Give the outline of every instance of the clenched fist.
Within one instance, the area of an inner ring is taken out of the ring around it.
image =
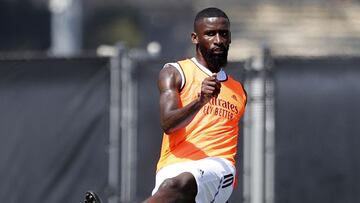
[[[221,84],[216,78],[216,74],[211,75],[213,76],[208,77],[203,80],[201,88],[201,92],[199,93],[200,101],[201,102],[204,104],[210,101],[212,97],[217,97],[220,92]]]

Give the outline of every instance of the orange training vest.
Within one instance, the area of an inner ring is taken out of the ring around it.
[[[237,151],[238,129],[238,123],[244,112],[246,101],[246,95],[245,91],[240,83],[236,81],[229,75],[227,80],[221,83],[221,88],[220,93],[217,98],[212,98],[207,104],[202,107],[190,123],[184,128],[170,134],[164,134],[163,136],[161,152],[159,161],[157,165],[157,171],[170,164],[192,160],[197,160],[208,157],[221,157],[226,159],[235,165],[235,156]],[[185,84],[180,93],[181,102],[180,107],[185,106],[196,99],[201,91],[201,84],[204,79],[210,76],[203,71],[190,59],[186,59],[178,62],[185,76]]]

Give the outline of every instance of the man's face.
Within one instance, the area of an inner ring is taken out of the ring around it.
[[[198,22],[195,26],[195,33],[193,34],[193,38],[196,37],[195,43],[199,49],[201,53],[208,65],[215,68],[219,68],[225,66],[227,63],[227,58],[229,46],[231,42],[231,37],[229,21],[223,17],[212,17],[208,18],[204,18]]]

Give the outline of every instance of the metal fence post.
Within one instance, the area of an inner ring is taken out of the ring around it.
[[[109,180],[110,194],[108,199],[109,203],[132,203],[137,201],[136,191],[137,183],[137,170],[138,152],[137,148],[138,130],[138,80],[136,76],[137,66],[136,62],[154,59],[159,55],[142,50],[134,49],[127,49],[123,44],[119,43],[116,48],[116,56],[111,59],[111,95],[110,126],[110,139],[109,162]]]
[[[272,72],[273,64],[273,59],[269,48],[265,48],[263,56],[264,56],[265,88],[265,133],[264,131],[265,138],[265,142],[264,151],[265,155],[264,180],[265,182],[264,187],[264,203],[274,203],[275,199],[275,184],[274,180],[275,172],[275,128],[274,91],[274,84]]]
[[[264,48],[262,54],[256,58],[256,62],[253,57],[246,63],[250,78],[246,80],[245,86],[248,91],[248,101],[246,113],[244,119],[244,163],[243,186],[244,190],[243,195],[245,203],[262,203],[269,199],[272,199],[273,189],[272,176],[273,170],[267,168],[268,166],[272,168],[273,166],[273,154],[268,154],[268,152],[272,152],[273,137],[268,137],[271,133],[273,121],[272,114],[272,107],[268,106],[273,104],[269,99],[272,93],[267,91],[272,84],[270,80],[267,79],[267,69],[269,49]]]
[[[137,157],[137,101],[138,103],[137,95],[138,97],[137,88],[137,81],[134,77],[134,71],[135,67],[133,61],[130,57],[128,51],[122,55],[121,60],[121,176],[120,201],[123,203],[130,203],[134,201],[136,197],[136,189]]]
[[[121,82],[121,75],[120,70],[122,54],[124,53],[125,49],[120,43],[116,48],[116,55],[111,58],[110,65],[110,114],[110,121],[109,144],[109,155],[108,178],[108,186],[109,188],[108,203],[118,203],[119,201],[120,177],[119,178],[120,170],[120,143],[121,135],[120,131],[121,127],[120,125],[121,119]]]

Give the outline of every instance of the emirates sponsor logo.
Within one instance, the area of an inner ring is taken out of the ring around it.
[[[234,104],[228,101],[221,99],[217,98],[213,98],[209,101],[210,105],[218,106],[220,107],[225,108],[235,114],[236,114],[240,111],[238,111],[238,107]]]
[[[213,115],[218,116],[231,120],[235,117],[235,115],[239,113],[238,107],[234,104],[228,101],[222,99],[216,98],[212,98],[207,105],[204,106],[202,110],[205,115]]]

